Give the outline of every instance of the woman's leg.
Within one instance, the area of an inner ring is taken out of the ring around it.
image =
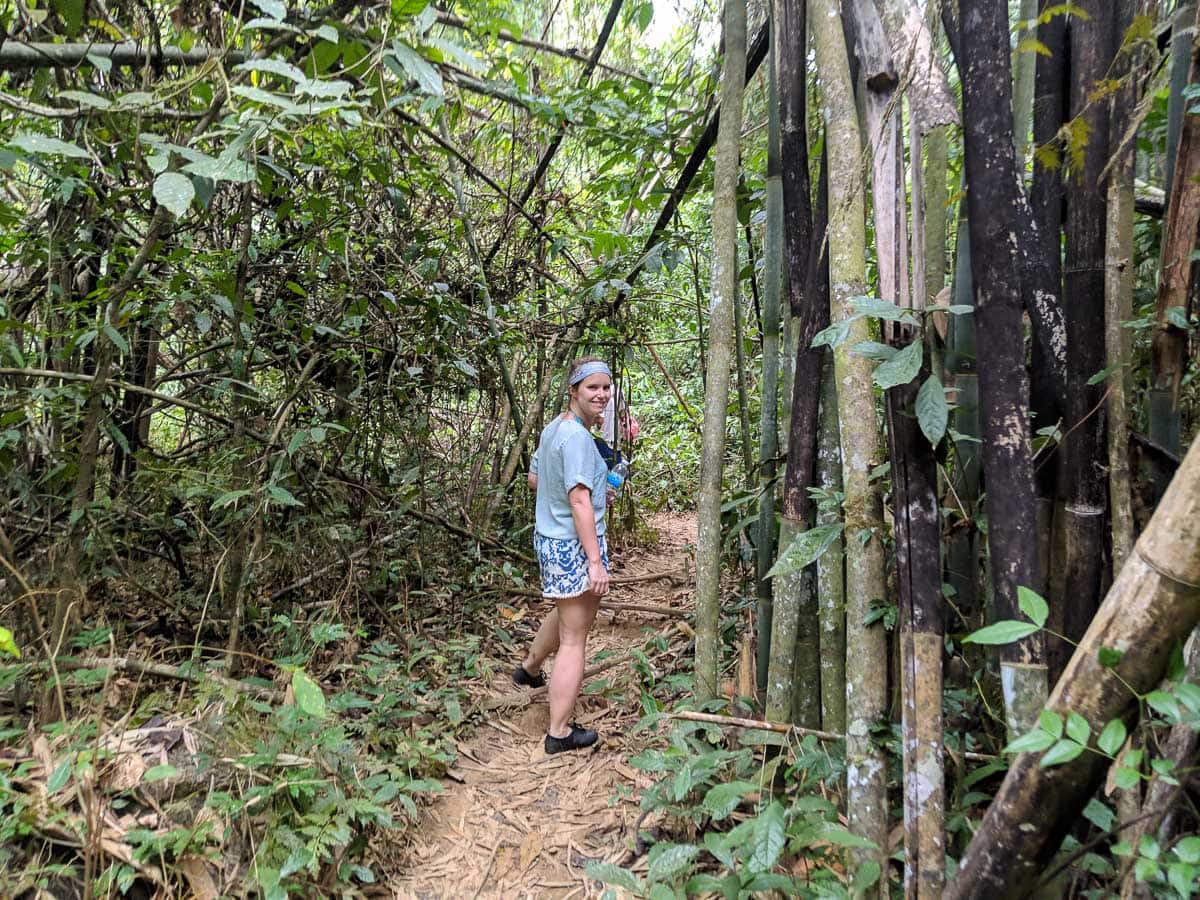
[[[532,642],[528,653],[522,661],[522,665],[526,672],[532,676],[536,676],[547,658],[558,649],[560,637],[559,613],[556,607],[544,619]]]
[[[561,738],[571,734],[568,725],[581,685],[585,663],[587,635],[599,609],[599,598],[589,591],[577,598],[558,599],[559,645],[555,665],[549,682],[550,736]]]

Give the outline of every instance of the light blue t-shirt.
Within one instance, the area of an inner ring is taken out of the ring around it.
[[[531,470],[538,476],[536,504],[536,532],[545,537],[560,539],[578,539],[568,499],[568,492],[578,484],[590,488],[597,536],[605,534],[605,521],[607,467],[590,434],[577,420],[558,417],[543,429]]]

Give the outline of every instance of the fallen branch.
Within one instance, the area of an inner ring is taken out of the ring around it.
[[[468,712],[467,717],[476,711],[485,712],[507,707],[528,705],[533,699],[545,695],[548,691],[548,685],[530,690],[515,692],[481,702],[475,706]],[[584,680],[629,661],[633,658],[633,653],[626,653],[609,659],[585,669],[583,675]]]
[[[846,738],[842,734],[806,728],[799,726],[738,717],[727,716],[691,711],[676,711],[668,714],[670,718],[702,722],[729,727],[739,727],[757,730],[763,730],[783,734],[796,734],[802,736],[813,736],[824,741],[840,741]],[[999,758],[994,755],[971,752],[963,752],[961,757],[974,761],[994,761]]]
[[[632,603],[616,602],[601,600],[600,610],[641,612],[671,617],[684,617],[690,614],[692,610],[656,604]]]
[[[249,684],[209,672],[191,672],[176,666],[117,657],[102,657],[98,658],[61,660],[58,665],[65,670],[75,670],[79,669],[119,671],[180,680],[198,684],[208,680],[222,687],[234,690],[240,693],[250,694],[279,703],[283,702],[284,697],[282,693],[271,689]]]

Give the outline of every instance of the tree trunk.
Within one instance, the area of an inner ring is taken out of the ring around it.
[[[1064,271],[1064,308],[1067,330],[1067,397],[1064,446],[1066,468],[1065,577],[1069,589],[1062,598],[1063,632],[1070,641],[1079,640],[1099,605],[1104,577],[1106,493],[1104,422],[1101,385],[1088,383],[1104,368],[1105,213],[1106,195],[1099,177],[1109,155],[1109,105],[1088,100],[1100,80],[1107,77],[1114,56],[1112,0],[1087,0],[1079,5],[1088,17],[1072,17],[1068,28],[1072,71],[1070,98],[1072,117],[1087,124],[1087,141],[1082,153],[1082,166],[1073,170],[1067,208]]]
[[[811,524],[811,504],[807,490],[813,483],[818,425],[818,392],[812,389],[820,379],[821,351],[811,348],[812,338],[828,323],[828,305],[818,283],[821,264],[816,243],[808,168],[805,44],[806,4],[801,0],[777,0],[773,5],[777,51],[773,58],[779,86],[780,155],[787,290],[795,348],[789,397],[787,456],[782,497],[782,517],[779,546],[781,556]],[[790,720],[809,728],[820,722],[820,651],[817,644],[814,582],[811,573],[796,572],[776,578],[774,588],[776,609],[772,629],[772,651],[767,680],[766,717],[775,721]]]
[[[716,146],[712,216],[713,263],[700,478],[698,509],[695,690],[699,700],[717,696],[721,650],[720,628],[721,516],[721,494],[733,321],[738,272],[737,257],[738,233],[737,202],[738,165],[746,49],[745,0],[724,0],[724,73],[721,98],[722,115]]]
[[[821,709],[821,728],[843,734],[846,726],[846,609],[844,535],[839,535],[817,562],[817,595],[819,599],[819,626]],[[842,491],[842,473],[836,385],[832,354],[827,352],[822,366],[820,426],[817,460],[817,485],[829,497]],[[837,524],[842,521],[839,511],[831,505],[817,515],[817,525]],[[797,683],[796,692],[807,689]]]
[[[960,5],[962,46],[971,48],[971,57],[962,70],[965,150],[973,279],[976,295],[977,348],[983,441],[982,454],[987,490],[989,558],[997,619],[1020,619],[1016,588],[1033,584],[1037,554],[1033,475],[1018,260],[1019,197],[1012,136],[1010,54],[1006,10],[990,0],[963,0]],[[1022,732],[1031,724],[1046,695],[1046,674],[1040,633],[1004,649],[1001,667],[1007,722],[1011,730]]]
[[[766,189],[766,216],[763,267],[763,291],[764,297],[759,462],[759,517],[757,529],[757,611],[758,633],[757,658],[758,690],[765,695],[770,658],[773,615],[773,594],[771,582],[766,576],[774,560],[776,548],[775,495],[776,458],[779,453],[778,427],[779,409],[778,399],[783,263],[783,191],[780,164],[780,122],[779,91],[781,44],[779,26],[771,29],[771,64],[768,76],[768,123]],[[783,11],[772,9],[772,17],[777,24],[782,21]]]
[[[871,740],[871,730],[883,718],[887,694],[886,638],[880,622],[865,626],[871,599],[886,597],[880,499],[869,479],[879,454],[880,442],[872,385],[872,364],[867,360],[849,352],[849,348],[870,335],[866,322],[860,318],[849,325],[849,338],[834,350],[843,461],[847,608],[847,810],[850,829],[876,846],[859,853],[860,865],[877,866],[882,878],[887,852],[887,809],[885,764],[881,753]],[[837,148],[829,157],[829,236],[831,320],[842,321],[851,318],[851,298],[865,291],[865,224],[859,160],[862,147],[840,10],[835,0],[813,0],[811,23],[828,146]]]
[[[1200,127],[1200,118],[1194,115],[1183,116],[1173,157],[1168,166],[1168,173],[1172,174],[1162,241],[1161,273],[1156,301],[1156,324],[1151,347],[1150,437],[1169,451],[1179,453],[1180,443],[1179,387],[1187,366],[1187,331],[1171,321],[1170,310],[1175,309],[1187,314],[1193,265],[1191,257],[1200,223]],[[1200,28],[1192,36],[1189,82],[1200,80]],[[1176,28],[1181,24],[1180,16],[1175,17]],[[1172,40],[1172,50],[1178,43]]]
[[[1023,175],[1029,146],[1033,112],[1037,53],[1031,46],[1015,54],[1014,67],[1013,119],[1017,170]],[[1038,12],[1038,0],[1021,0],[1018,16],[1021,28],[1017,33],[1018,45],[1036,34],[1035,22]]]
[[[1105,366],[1108,371],[1108,426],[1107,430],[1108,488],[1111,511],[1111,539],[1113,570],[1119,570],[1132,548],[1136,535],[1132,507],[1132,484],[1128,447],[1129,424],[1128,391],[1131,344],[1125,322],[1131,319],[1134,281],[1134,144],[1130,142],[1119,148],[1111,161],[1107,187],[1105,310]],[[1128,83],[1111,97],[1110,121],[1119,128],[1132,116],[1138,94],[1135,71],[1128,53],[1119,56],[1112,78],[1126,77]],[[1134,0],[1119,0],[1114,35],[1123,35],[1133,20]]]
[[[1137,715],[1139,695],[1152,690],[1161,679],[1175,642],[1187,636],[1200,619],[1200,440],[1196,440],[1163,499],[1111,588],[1046,705],[1061,718],[1075,712],[1087,721],[1092,734],[1097,734],[1113,719],[1131,720]],[[958,872],[944,895],[947,900],[974,898],[1013,898],[1030,896],[1037,875],[1054,854],[1103,778],[1108,759],[1102,754],[1085,752],[1063,765],[1041,768],[1041,752],[1027,752],[1017,756],[961,861]],[[1121,648],[1120,660],[1109,668],[1099,660],[1101,648]]]

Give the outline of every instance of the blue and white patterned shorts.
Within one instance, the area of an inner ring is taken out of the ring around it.
[[[589,587],[586,555],[579,539],[554,539],[534,533],[534,545],[541,571],[543,596],[552,599],[574,598],[582,595]],[[599,536],[598,541],[605,572],[610,569],[605,536]]]

